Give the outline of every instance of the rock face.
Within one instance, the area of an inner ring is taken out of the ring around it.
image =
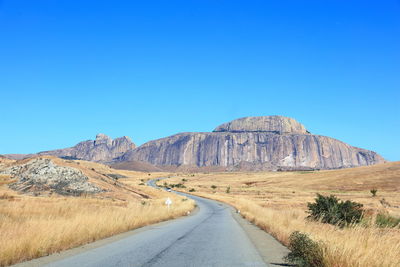
[[[333,138],[310,134],[303,125],[293,119],[279,116],[267,116],[263,117],[249,117],[236,120],[220,125],[212,133],[182,133],[165,138],[149,142],[133,150],[127,152],[118,160],[123,161],[140,161],[159,166],[179,166],[183,165],[200,167],[215,166],[222,166],[229,170],[297,170],[320,169],[330,169],[352,167],[368,165],[384,162],[384,159],[375,152],[354,147]]]
[[[88,182],[88,178],[79,170],[69,167],[58,166],[50,159],[38,158],[21,165],[17,165],[6,169],[1,172],[3,174],[8,174],[17,179],[17,182],[10,184],[10,188],[24,193],[53,192],[64,195],[79,195],[85,193],[98,193],[102,191],[100,188]]]
[[[304,126],[295,120],[291,118],[279,116],[265,116],[263,117],[247,117],[238,119],[221,125],[215,128],[213,132],[262,132],[280,134],[284,134],[288,133],[295,134],[304,134],[308,133]]]
[[[102,134],[98,134],[95,140],[90,140],[81,142],[74,146],[74,147],[49,151],[41,152],[37,154],[42,155],[51,155],[63,158],[75,159],[79,159],[98,162],[108,162],[113,160],[113,159],[121,156],[128,151],[133,149],[136,147],[129,137],[126,136],[114,139],[114,140],[106,135]]]

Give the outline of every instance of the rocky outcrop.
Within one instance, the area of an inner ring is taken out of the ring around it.
[[[91,140],[85,141],[79,143],[73,147],[68,148],[49,151],[41,152],[37,154],[42,155],[51,155],[56,156],[61,158],[72,159],[78,159],[99,162],[108,162],[113,160],[113,159],[121,156],[128,151],[132,150],[136,147],[129,137],[126,136],[114,139],[114,140],[106,135],[102,134],[98,134],[95,140]]]
[[[230,122],[221,125],[215,128],[213,132],[263,132],[279,134],[291,133],[292,134],[304,134],[308,133],[304,126],[295,120],[291,118],[279,116],[264,116],[262,117],[246,117],[234,120]]]
[[[76,195],[98,193],[102,191],[99,187],[88,182],[88,177],[84,175],[81,171],[74,168],[61,166],[56,165],[51,159],[43,158],[35,158],[24,164],[12,166],[0,172],[3,174],[7,174],[18,180],[8,186],[13,189],[20,192],[25,193],[55,192],[62,195]]]
[[[303,125],[293,119],[279,116],[268,116],[264,117],[251,117],[239,119],[219,126],[212,133],[183,133],[149,142],[133,150],[129,151],[119,158],[120,161],[133,161],[146,162],[158,166],[180,166],[184,165],[201,167],[212,166],[222,166],[229,170],[295,170],[344,168],[368,165],[384,162],[384,159],[375,152],[354,147],[333,138],[310,134]]]

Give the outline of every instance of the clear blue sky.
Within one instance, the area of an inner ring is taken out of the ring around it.
[[[311,132],[336,138],[352,145],[376,151],[389,160],[400,160],[400,2],[395,0],[369,1],[334,0],[294,1],[106,1],[42,0],[38,1],[0,0],[0,84],[1,96],[0,153],[27,153],[71,146],[82,140],[93,139],[97,133],[102,132],[113,137],[128,135],[137,144],[181,132],[192,131],[210,131],[221,123],[243,116],[280,115],[292,117],[304,124]]]

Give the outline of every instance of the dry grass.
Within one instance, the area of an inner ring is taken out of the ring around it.
[[[194,202],[164,191],[151,188],[141,185],[145,180],[157,176],[153,174],[114,170],[104,165],[81,161],[77,162],[54,159],[59,165],[70,165],[80,169],[88,176],[90,181],[108,189],[109,191],[95,196],[85,197],[67,197],[43,195],[38,197],[19,194],[9,189],[6,184],[10,182],[10,177],[0,176],[0,267],[39,257],[70,248],[143,226],[170,219],[183,215],[194,208]],[[171,197],[174,203],[168,212],[164,204],[166,197]],[[106,176],[108,174],[118,174],[127,176],[116,181]]]
[[[316,193],[337,195],[340,199],[349,199],[363,203],[371,217],[378,212],[388,213],[394,216],[400,216],[400,162],[393,162],[374,166],[340,170],[312,172],[294,172],[230,173],[199,174],[181,175],[168,181],[170,183],[182,183],[182,179],[186,179],[185,185],[187,190],[194,188],[196,194],[226,202],[240,210],[243,216],[274,236],[283,243],[287,245],[290,232],[299,231],[307,233],[315,240],[319,240],[325,243],[324,256],[327,266],[400,266],[400,229],[384,229],[371,226],[358,226],[342,229],[329,225],[306,220],[306,203],[313,200]],[[372,187],[378,189],[377,197],[373,197],[369,191]],[[226,193],[226,188],[230,186],[230,194]],[[215,190],[210,186],[216,185]]]

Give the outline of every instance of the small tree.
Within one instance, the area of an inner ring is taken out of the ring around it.
[[[226,190],[226,194],[227,192],[229,195],[230,191],[230,186],[228,186]]]
[[[212,185],[211,184],[211,188],[215,190],[217,187],[218,186]]]
[[[370,191],[373,197],[375,197],[378,190],[376,189],[371,189]]]

